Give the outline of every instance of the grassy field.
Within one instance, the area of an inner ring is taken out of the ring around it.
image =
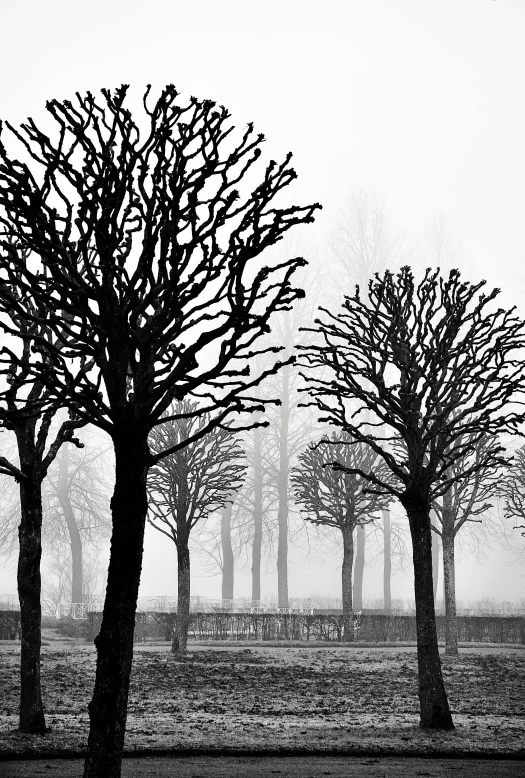
[[[163,749],[302,749],[320,751],[395,753],[486,753],[525,756],[525,650],[518,648],[463,648],[458,659],[443,658],[443,672],[456,727],[453,733],[422,732],[418,726],[417,672],[415,648],[372,648],[319,645],[285,647],[249,646],[193,646],[184,657],[171,654],[167,645],[146,645],[136,647],[131,687],[126,744],[126,750]],[[44,701],[49,732],[45,737],[21,735],[17,730],[19,644],[4,642],[0,647],[0,754],[78,752],[85,747],[88,729],[87,705],[91,696],[95,669],[95,647],[49,634],[43,648],[42,677]]]

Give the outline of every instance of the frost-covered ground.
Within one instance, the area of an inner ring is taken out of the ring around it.
[[[260,646],[194,646],[186,656],[177,657],[164,645],[136,646],[131,688],[126,743],[127,750],[162,749],[304,749],[315,751],[391,752],[395,753],[466,752],[525,755],[525,649],[463,647],[458,659],[443,658],[443,672],[456,727],[453,733],[422,732],[418,726],[417,671],[414,648],[369,648],[336,646],[274,647]],[[50,732],[44,737],[17,734],[19,644],[0,644],[0,754],[78,752],[85,747],[88,729],[87,705],[91,695],[95,668],[95,649],[78,641],[54,640],[50,634],[43,649],[42,674],[44,704]]]

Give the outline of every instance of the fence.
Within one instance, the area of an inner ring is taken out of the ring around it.
[[[312,614],[228,613],[192,613],[190,619],[189,638],[200,641],[212,640],[255,641],[307,641],[340,642],[343,635],[343,617],[339,614]],[[460,642],[525,644],[525,617],[487,616],[461,616],[457,618],[458,628],[458,638]],[[376,643],[416,642],[415,616],[364,615],[355,623],[357,641]],[[143,612],[136,615],[135,642],[141,642],[153,639],[170,641],[177,613]],[[100,628],[101,613],[88,613],[86,638],[93,641]],[[445,618],[438,615],[436,622],[439,640],[445,642]]]

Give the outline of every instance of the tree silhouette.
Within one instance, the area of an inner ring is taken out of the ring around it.
[[[446,630],[446,655],[458,655],[458,645],[455,584],[455,542],[460,529],[469,523],[482,521],[478,517],[492,506],[491,497],[495,499],[496,486],[502,474],[499,470],[491,469],[477,470],[471,466],[487,455],[492,450],[496,456],[499,454],[498,445],[494,438],[487,436],[481,438],[473,451],[466,450],[464,455],[456,458],[448,470],[449,475],[456,478],[441,498],[433,501],[433,506],[437,519],[432,526],[442,541]],[[468,472],[467,476],[461,478],[463,472]]]
[[[310,446],[299,455],[297,466],[292,470],[290,479],[297,501],[306,520],[315,524],[339,529],[342,535],[343,545],[342,580],[342,597],[344,624],[344,641],[353,641],[353,628],[352,577],[354,553],[354,532],[358,526],[362,526],[374,520],[374,514],[386,507],[391,499],[389,495],[380,495],[367,491],[368,481],[357,474],[334,468],[327,464],[335,460],[349,470],[357,469],[366,471],[375,470],[388,481],[387,467],[372,449],[361,443],[355,444],[347,435],[343,434]]]
[[[262,265],[260,255],[295,225],[312,222],[318,205],[277,207],[274,202],[296,177],[288,155],[283,163],[271,162],[262,170],[258,162],[264,137],[256,134],[249,123],[237,141],[228,111],[208,100],[183,102],[171,84],[152,102],[148,86],[143,99],[144,115],[136,122],[126,105],[127,85],[100,96],[76,94],[75,102],[47,102],[52,128],[47,136],[31,118],[18,129],[8,125],[13,143],[18,139],[23,159],[17,159],[0,142],[0,220],[6,236],[14,236],[31,254],[31,263],[5,256],[0,267],[0,303],[4,310],[11,307],[29,321],[43,320],[58,341],[35,336],[32,347],[42,358],[33,368],[52,395],[81,418],[103,429],[112,439],[115,455],[115,486],[112,501],[112,541],[103,618],[97,642],[97,665],[94,694],[88,710],[91,722],[84,776],[119,776],[124,738],[136,608],[147,510],[147,473],[149,468],[197,438],[190,438],[154,456],[147,443],[152,428],[169,420],[164,414],[174,400],[192,399],[200,404],[194,415],[209,413],[209,424],[196,433],[200,438],[235,414],[241,428],[250,425],[242,416],[264,408],[270,398],[254,400],[253,390],[264,377],[281,369],[279,360],[258,375],[250,374],[248,363],[276,311],[287,310],[303,292],[292,285],[292,274],[306,262],[299,257],[269,266]],[[34,298],[38,311],[30,318],[20,304],[19,296]],[[242,197],[237,186],[249,181],[252,187]]]
[[[5,332],[20,334],[20,348],[4,345],[0,352],[0,374],[5,378],[5,387],[0,396],[0,425],[14,434],[16,442],[17,462],[0,455],[0,473],[13,477],[19,486],[20,514],[18,525],[19,549],[18,553],[17,580],[21,619],[20,694],[19,727],[21,732],[40,734],[46,731],[40,679],[41,636],[41,571],[42,539],[42,486],[49,468],[63,444],[72,441],[80,446],[80,442],[74,437],[74,430],[83,424],[72,419],[64,420],[54,432],[51,428],[57,412],[56,405],[49,405],[50,392],[44,381],[32,375],[35,359],[32,348],[33,340],[50,335],[45,321],[39,319],[41,310],[30,296],[25,296],[14,286],[7,286],[7,292],[14,305],[6,310],[0,325]],[[0,259],[0,264],[11,260],[25,262],[28,255],[9,240],[4,247],[5,252]],[[56,338],[51,337],[51,343],[56,344]]]
[[[199,438],[200,430],[209,426],[209,414],[195,415],[198,408],[196,403],[184,401],[173,404],[168,411],[169,421],[156,427],[150,435],[150,449],[153,454],[172,448],[189,439],[195,441],[160,460],[150,469],[148,477],[149,523],[173,541],[177,549],[178,577],[177,627],[172,646],[173,651],[186,651],[189,622],[190,594],[190,562],[189,541],[191,532],[197,523],[203,523],[210,515],[232,501],[237,490],[241,487],[245,470],[244,453],[231,431],[226,428],[218,428]]]
[[[449,472],[455,461],[476,449],[483,436],[515,431],[525,416],[513,403],[525,388],[525,369],[516,356],[525,343],[524,324],[510,311],[495,309],[492,303],[499,290],[486,295],[480,292],[483,282],[475,285],[461,281],[459,271],[451,271],[447,279],[429,270],[416,286],[410,267],[405,267],[395,276],[388,271],[369,282],[367,297],[362,297],[358,286],[337,314],[321,308],[328,320],[315,322],[324,342],[306,347],[305,365],[316,369],[316,373],[305,375],[308,391],[321,413],[320,419],[344,430],[354,441],[368,444],[385,462],[400,485],[389,484],[372,470],[343,468],[368,480],[372,490],[397,496],[407,513],[412,538],[417,630],[421,727],[451,729],[453,725],[441,671],[436,632],[432,578],[431,529],[429,514],[433,500],[444,495],[450,486],[475,472],[497,468],[502,462],[501,445],[486,450],[468,468],[457,474]]]
[[[499,494],[503,497],[505,504],[505,517],[519,522],[513,528],[524,530],[521,534],[525,536],[525,445],[516,451],[513,462],[504,477],[500,481],[498,487]]]

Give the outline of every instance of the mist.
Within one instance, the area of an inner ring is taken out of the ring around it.
[[[381,212],[388,241],[372,272],[408,264],[419,272],[437,259],[443,268],[458,267],[472,283],[482,279],[502,289],[502,304],[516,306],[525,317],[525,233],[523,229],[525,150],[524,50],[525,8],[519,0],[461,0],[342,2],[202,2],[198,4],[115,2],[108,5],[95,0],[87,8],[64,2],[25,4],[0,2],[3,39],[0,54],[0,118],[17,124],[32,116],[38,124],[48,99],[72,99],[73,93],[130,83],[137,99],[148,82],[156,89],[172,82],[185,97],[209,98],[228,108],[238,129],[250,122],[266,136],[264,155],[281,160],[291,149],[298,178],[289,191],[297,203],[320,202],[323,207],[313,227],[300,228],[286,249],[288,256],[304,256],[311,265],[303,279],[308,299],[319,297],[317,304],[337,306],[356,280],[343,275],[340,262],[345,227],[356,223],[355,202],[365,198],[371,214]],[[501,506],[494,506],[492,535],[478,545],[464,541],[457,556],[457,606],[467,608],[475,601],[522,604],[525,592],[524,540],[502,516]],[[290,598],[341,598],[341,551],[332,537],[307,527],[290,494],[288,581]],[[174,544],[148,524],[139,597],[177,596],[177,560]],[[369,525],[363,589],[364,607],[376,607],[383,597],[381,546]],[[192,595],[221,599],[221,572],[196,546],[192,551]],[[392,570],[392,599],[406,604],[413,600],[413,578],[409,561]],[[269,544],[263,554],[261,598],[277,599],[276,549]],[[236,561],[234,598],[251,597],[250,554],[243,552]],[[16,593],[15,555],[0,562],[0,594]],[[100,569],[107,563],[109,548],[107,537],[97,551]],[[406,522],[401,506],[392,506],[392,521],[402,528]]]

